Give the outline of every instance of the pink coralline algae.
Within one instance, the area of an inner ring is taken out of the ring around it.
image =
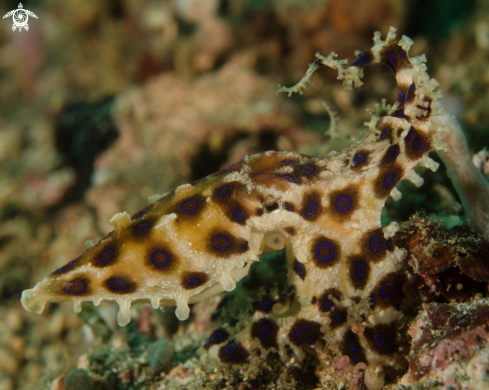
[[[423,312],[411,326],[408,332],[413,337],[413,343],[409,359],[409,370],[401,382],[406,385],[411,385],[415,382],[421,382],[420,385],[439,382],[436,388],[445,389],[482,389],[487,388],[487,373],[482,371],[487,365],[489,335],[489,306],[485,303],[479,303],[452,305],[432,303],[424,305]]]

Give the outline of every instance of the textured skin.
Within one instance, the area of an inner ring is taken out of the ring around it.
[[[402,309],[406,299],[402,287],[410,276],[402,269],[403,250],[393,247],[390,238],[396,231],[396,223],[382,229],[380,222],[381,211],[388,195],[398,199],[401,193],[395,188],[400,179],[406,178],[419,186],[423,180],[412,171],[418,164],[436,170],[438,165],[426,156],[429,151],[439,146],[432,136],[442,128],[431,118],[442,113],[435,102],[442,94],[433,90],[438,84],[427,76],[424,56],[410,59],[407,52],[412,42],[405,36],[397,44],[393,27],[384,42],[376,32],[373,48],[359,56],[352,66],[346,67],[345,62],[318,55],[304,79],[296,87],[279,89],[288,92],[301,92],[313,71],[324,65],[337,69],[346,88],[361,85],[359,69],[367,63],[383,62],[395,71],[399,89],[398,101],[391,107],[383,102],[372,109],[368,137],[340,152],[317,158],[291,152],[268,152],[250,156],[220,172],[172,191],[132,217],[125,213],[117,214],[112,220],[114,231],[80,256],[23,293],[21,302],[27,310],[42,312],[46,301],[72,300],[76,310],[82,301],[116,300],[120,306],[118,321],[122,327],[129,322],[131,301],[142,300],[150,301],[154,307],[177,304],[176,315],[181,320],[188,319],[189,304],[225,290],[230,292],[264,251],[286,249],[289,283],[294,289],[294,300],[265,297],[251,317],[234,330],[216,330],[206,345],[224,362],[239,363],[246,361],[251,351],[257,348],[286,355],[286,345],[300,358],[304,356],[303,346],[319,348],[326,343],[349,357],[351,363],[367,363],[365,382],[370,390],[383,386],[383,367],[399,370],[405,368],[408,349],[399,331],[403,323]]]

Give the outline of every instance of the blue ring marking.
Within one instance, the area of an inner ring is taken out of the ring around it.
[[[114,290],[121,290],[125,288],[126,286],[124,282],[120,280],[114,279],[112,280],[110,280],[109,283],[108,282],[110,288]],[[121,285],[118,287],[113,285],[114,283],[116,284],[120,283]]]
[[[299,274],[299,275],[304,276],[305,274],[305,269],[303,265],[303,264],[298,262],[296,266],[296,269]]]
[[[133,220],[137,219],[143,216],[146,210],[146,208],[143,209],[135,213],[134,214],[131,218]]]
[[[403,105],[403,103],[405,100],[405,94],[401,91],[400,91],[397,99],[401,105],[402,103]]]
[[[316,299],[314,296],[311,301],[312,304],[315,304],[316,303]]]
[[[292,206],[288,206],[287,208],[290,212],[291,211],[293,210]]]
[[[312,216],[315,212],[317,210],[317,206],[316,203],[312,202],[306,209],[306,213],[308,216]]]
[[[310,329],[308,325],[300,327],[295,333],[297,337],[303,337],[307,335],[310,331]]]
[[[400,49],[398,52],[399,56],[402,58],[406,57],[405,56],[405,54],[404,50]]]
[[[258,217],[259,216],[263,215],[263,210],[258,210],[257,213]]]
[[[223,341],[224,337],[219,331],[214,331],[211,335],[209,340],[214,343],[219,343]]]
[[[382,347],[383,343],[384,345],[384,340],[382,336],[380,334],[376,334],[373,339],[376,346],[378,347]]]
[[[70,262],[68,263],[62,267],[56,270],[56,272],[63,272],[71,268],[75,263],[74,262]]]
[[[352,362],[358,363],[359,361],[360,360],[356,357],[355,356],[352,360],[354,361]]]
[[[377,252],[382,248],[382,244],[379,238],[374,237],[371,241],[370,244],[371,249],[375,252]]]
[[[99,255],[99,259],[102,263],[106,263],[113,259],[113,250],[109,248],[110,249],[106,249]],[[109,257],[108,259],[104,259],[104,256],[105,258],[107,253]]]
[[[364,266],[361,264],[357,264],[357,273],[358,277],[362,277],[364,273]]]
[[[389,62],[391,66],[395,66],[397,62],[395,57],[392,53],[388,52],[390,53],[387,53],[387,56],[389,60]]]
[[[381,134],[379,135],[379,139],[383,139],[387,137],[389,135],[390,131],[390,129],[388,128],[384,128],[386,129],[381,130]]]
[[[261,343],[265,345],[268,345],[269,343],[266,339],[265,337],[261,336],[258,337]]]
[[[81,281],[74,281],[66,286],[64,291],[70,294],[79,294],[86,290],[86,284]],[[71,291],[69,290],[71,286],[72,287],[76,285],[81,285],[81,288],[77,291]]]
[[[307,173],[305,174],[309,174],[313,172],[314,170],[314,168],[312,166],[308,165],[301,167],[302,172]]]
[[[421,140],[419,138],[415,138],[413,142],[413,145],[416,150],[419,150],[421,147]]]
[[[345,196],[342,196],[338,199],[336,204],[337,208],[341,211],[345,211],[350,207],[351,203],[350,198],[348,196],[344,195]],[[348,200],[347,201],[347,205],[343,208],[340,206],[340,202],[344,199]]]
[[[359,55],[353,64],[354,65],[362,65],[367,59],[368,58],[366,53],[363,53]]]
[[[285,160],[281,163],[286,166],[288,165],[290,165],[294,162],[292,160],[288,159],[286,160]]]
[[[331,299],[327,298],[324,302],[324,306],[328,309],[332,309],[335,305],[335,304]]]
[[[213,240],[213,245],[216,249],[223,250],[227,249],[231,244],[230,240],[226,237],[221,235],[222,236],[216,236]],[[220,239],[221,238],[222,238],[226,240],[227,242],[225,246],[220,246],[216,245],[216,240]]]
[[[352,161],[354,164],[358,164],[364,161],[365,159],[365,155],[363,154],[357,154],[353,157]]]
[[[159,267],[164,266],[169,263],[169,257],[166,253],[159,251],[157,252],[156,252],[152,255],[152,259],[151,259],[153,264]],[[157,255],[162,255],[165,257],[165,261],[163,263],[157,262],[155,258],[156,258]]]
[[[287,180],[290,182],[294,182],[293,176],[292,178],[290,175],[284,175],[280,177]]]
[[[141,223],[136,226],[136,228],[137,232],[141,234],[145,232],[145,230],[146,232],[149,226],[147,223]]]
[[[339,323],[342,323],[344,321],[343,316],[344,318],[343,313],[339,313],[336,317],[336,321]]]
[[[197,210],[198,206],[198,202],[194,200],[188,200],[181,206],[181,210],[185,213],[188,214],[192,213]],[[193,203],[191,202],[195,203],[195,207],[194,207],[190,210],[185,210],[185,206],[190,203]]]
[[[389,187],[394,183],[395,179],[395,175],[394,174],[390,174],[392,175],[387,176],[384,181],[384,185],[385,187]]]
[[[349,344],[350,348],[357,352],[360,351],[360,347],[358,346],[354,340],[350,339],[349,340]]]
[[[191,278],[193,279],[189,279],[189,281],[188,281],[190,285],[195,285],[199,284],[200,280],[196,278]]]
[[[270,302],[266,301],[265,301],[261,303],[262,308],[266,311],[269,311],[271,309],[272,305]]]
[[[382,287],[380,294],[382,298],[387,298],[392,295],[393,290],[392,285],[388,283]],[[383,290],[387,288],[389,288],[388,294]]]
[[[317,248],[317,255],[321,261],[327,261],[331,259],[334,255],[334,250],[333,248],[330,244],[326,243],[320,243]],[[326,257],[328,258],[323,258],[320,253],[320,250],[322,246],[327,246],[331,252],[330,256]]]
[[[230,187],[229,185],[224,185],[226,186],[221,187],[219,191],[219,196],[222,198],[226,197],[229,191]]]
[[[262,324],[260,328],[260,332],[264,335],[267,336],[271,334],[272,334],[273,330],[272,327],[268,324]]]
[[[226,353],[230,353],[228,354],[235,352],[236,348],[236,343],[233,341],[232,341],[225,346],[224,351]]]
[[[413,82],[410,87],[411,90],[415,90],[415,85]]]
[[[414,128],[411,126],[409,131],[408,132],[407,136],[405,136],[409,139],[412,139],[414,135]]]
[[[401,111],[398,112],[398,117],[401,118],[405,117],[404,116],[404,113]]]
[[[388,155],[388,160],[392,160],[396,158],[399,152],[399,147],[396,145],[395,145],[391,148],[390,149]]]
[[[243,219],[243,214],[240,212],[236,210],[233,213],[233,218],[234,216],[235,220],[240,221]]]

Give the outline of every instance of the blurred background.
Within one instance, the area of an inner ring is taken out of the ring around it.
[[[61,0],[24,1],[23,7],[39,16],[28,20],[29,31],[12,31],[12,17],[0,20],[0,390],[50,388],[49,383],[79,361],[90,347],[109,342],[95,334],[68,304],[49,304],[42,316],[23,311],[19,301],[21,292],[83,251],[85,240],[97,241],[111,230],[108,219],[121,210],[132,214],[146,205],[148,196],[166,192],[179,185],[205,176],[249,154],[270,150],[293,150],[316,156],[340,149],[368,134],[363,122],[369,118],[365,110],[383,97],[392,104],[397,94],[394,76],[387,67],[375,64],[366,68],[363,88],[347,93],[333,71],[321,68],[313,77],[314,84],[301,96],[276,95],[277,84],[291,86],[300,80],[317,51],[326,56],[332,51],[353,62],[355,50],[368,50],[374,31],[381,31],[384,39],[391,25],[416,41],[409,55],[427,54],[429,74],[440,82],[446,108],[456,115],[466,132],[472,154],[480,151],[489,141],[489,2],[485,0],[159,0]],[[403,198],[396,203],[389,199],[383,220],[405,220],[418,210],[441,217],[462,212],[456,195],[442,168],[436,174],[420,171],[427,183],[419,189],[402,184]],[[337,114],[339,135],[333,139],[327,132],[331,119],[320,102],[325,101]],[[113,325],[107,315],[108,325],[115,333],[110,342],[112,347],[127,345],[127,332]],[[0,15],[18,8],[17,1],[5,0],[0,3]],[[486,153],[479,154],[481,167],[489,172]]]

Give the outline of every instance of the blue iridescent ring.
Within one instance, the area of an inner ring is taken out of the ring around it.
[[[296,269],[299,275],[304,276],[305,272],[305,268],[304,268],[303,264],[298,262],[296,266]]]
[[[233,341],[225,345],[224,352],[229,354],[235,352],[236,348],[236,343]]]
[[[413,142],[413,145],[416,150],[419,150],[421,146],[421,140],[419,138],[415,138]]]
[[[384,185],[385,187],[389,187],[394,183],[395,179],[395,175],[393,174],[391,174],[386,177],[384,181]]]
[[[284,175],[280,177],[283,177],[281,178],[288,180],[290,182],[294,182],[293,176],[292,178],[290,175]]]
[[[306,210],[306,214],[309,216],[312,216],[315,212],[317,210],[317,206],[316,203],[312,202],[307,208]]]
[[[221,235],[222,236],[216,236],[213,240],[213,245],[216,249],[223,250],[227,249],[231,244],[230,240],[226,237]],[[223,245],[215,242],[220,239],[223,239],[227,242]]]
[[[324,303],[324,307],[328,309],[332,309],[335,305],[335,304],[331,299],[327,298],[328,299],[325,299]]]
[[[387,137],[389,135],[390,131],[390,129],[388,128],[384,128],[386,129],[381,130],[381,134],[379,135],[379,139],[383,139]]]
[[[126,285],[125,284],[123,281],[115,279],[111,280],[110,279],[109,284],[108,282],[110,288],[114,290],[120,290],[124,289]]]
[[[239,211],[235,210],[233,213],[233,216],[236,221],[241,221],[243,218],[243,214]]]
[[[380,294],[382,296],[380,297],[387,298],[392,294],[393,290],[392,285],[388,283],[382,287]],[[385,290],[388,289],[388,291]]]
[[[62,267],[56,270],[56,272],[63,272],[71,268],[75,263],[74,262],[70,262],[68,263]]]
[[[193,279],[189,279],[189,281],[188,281],[190,285],[195,285],[199,284],[200,280],[199,282],[199,279],[195,278],[191,278]]]
[[[370,244],[371,249],[375,252],[377,252],[382,248],[382,244],[379,238],[374,237],[371,241]]]
[[[99,259],[102,263],[106,263],[113,259],[113,250],[109,248],[110,249],[106,249],[99,255]]]
[[[391,66],[395,66],[397,62],[395,57],[392,53],[388,52],[390,53],[387,53],[387,56],[389,60],[389,62]]]
[[[141,223],[136,226],[136,228],[137,232],[141,234],[142,233],[143,233],[148,230],[149,225],[146,223]]]
[[[214,343],[220,343],[222,340],[223,342],[224,336],[218,331],[214,331],[210,337],[210,341]]]
[[[260,330],[262,334],[267,336],[271,334],[273,330],[271,326],[267,324],[262,324],[260,328]]]
[[[265,301],[261,303],[262,308],[266,311],[270,310],[272,306],[272,305],[269,301]]]
[[[354,63],[354,65],[362,65],[367,59],[367,54],[365,53],[361,53],[356,59]]]
[[[327,261],[333,258],[334,254],[334,250],[332,246],[330,244],[326,243],[320,243],[317,248],[317,255],[321,261]],[[330,250],[331,254],[327,257],[325,258],[321,256],[321,247],[322,247],[325,246]]]
[[[295,333],[298,337],[302,337],[306,336],[306,334],[310,332],[310,330],[309,326],[303,326],[299,328]]]
[[[66,286],[64,291],[70,294],[79,294],[85,291],[86,287],[85,283],[81,281],[74,281]],[[73,290],[74,288],[74,292]]]
[[[348,196],[344,195],[345,196],[342,196],[338,199],[336,204],[337,208],[341,211],[345,211],[350,207],[351,203],[350,199]],[[340,202],[344,201],[346,198],[347,203],[345,207],[341,207]]]
[[[392,160],[396,158],[399,152],[399,148],[396,144],[389,149],[388,156],[388,160]]]
[[[285,160],[281,163],[286,166],[288,165],[290,165],[294,162],[292,160],[288,159],[286,160]]]
[[[414,128],[411,126],[408,132],[406,137],[409,139],[412,139],[414,135]]]
[[[350,348],[355,351],[359,351],[360,349],[359,347],[354,340],[350,339],[348,343],[349,343]]]
[[[226,197],[229,191],[230,187],[229,185],[224,185],[226,186],[221,187],[219,191],[219,196],[223,198]]]
[[[343,317],[344,317],[342,313],[340,313],[336,316],[336,320],[338,323],[342,323],[344,321]]]
[[[311,166],[307,165],[301,168],[302,172],[307,173],[305,174],[309,174],[313,172],[314,168]]]
[[[384,339],[383,338],[380,334],[376,334],[373,339],[375,344],[377,347],[381,347],[384,343]]]
[[[400,91],[397,99],[401,105],[402,103],[403,105],[403,103],[405,99],[405,94],[401,91]]]
[[[181,209],[184,213],[188,214],[192,213],[196,211],[198,207],[198,202],[194,200],[187,200],[181,207]],[[186,209],[186,207],[188,207],[191,209]]]
[[[362,264],[358,264],[357,267],[357,273],[358,277],[362,277],[364,273],[364,266]]]
[[[169,263],[169,257],[166,253],[159,251],[153,254],[151,259],[153,264],[159,267],[164,266]],[[157,255],[158,257],[162,256],[164,257],[164,261],[162,262],[157,261]]]
[[[363,154],[356,154],[353,158],[352,162],[355,164],[358,164],[364,161],[365,157],[365,155]]]

